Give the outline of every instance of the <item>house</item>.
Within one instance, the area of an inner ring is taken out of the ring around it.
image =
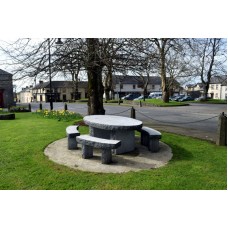
[[[216,76],[212,77],[210,82],[207,96],[210,98],[215,99],[227,99],[227,76]],[[198,83],[196,84],[190,84],[185,86],[185,87],[187,94],[188,94],[194,97],[193,95],[195,94],[197,98],[204,95],[204,92],[203,83]]]
[[[29,103],[33,101],[33,94],[32,92],[33,86],[25,86],[27,87],[23,88],[22,89],[17,95],[17,101],[21,102],[22,103]]]
[[[52,91],[50,94],[50,82],[46,82],[40,81],[39,84],[32,88],[33,101],[42,102],[49,102],[51,97],[54,102],[65,101],[70,101],[74,100],[73,83],[72,81],[52,81]],[[86,98],[87,96],[87,89],[88,83],[85,81],[79,81],[78,84],[78,99]]]
[[[14,99],[13,90],[12,77],[13,75],[1,69],[0,70],[0,108],[6,108],[14,105]]]
[[[194,98],[199,98],[197,97],[203,96],[204,92],[203,85],[203,83],[198,83],[196,84],[189,84],[185,86],[185,92],[188,96],[189,95]]]
[[[227,99],[227,76],[214,76],[216,77],[212,77],[210,83],[208,91],[208,97],[212,98],[213,99]]]
[[[138,93],[143,94],[143,88],[146,78],[147,77],[133,76],[127,76],[113,75],[113,94],[112,94],[116,99],[130,93]],[[156,76],[153,76],[149,77],[149,82],[147,88],[147,92],[148,94],[152,92],[160,92],[162,91],[161,82],[161,77]],[[178,82],[174,80],[172,84],[172,89],[170,85],[170,92],[173,93],[180,93],[180,91],[181,87],[180,87]],[[169,78],[166,79],[169,80]]]

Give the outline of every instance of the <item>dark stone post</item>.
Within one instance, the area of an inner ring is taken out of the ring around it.
[[[29,102],[28,109],[30,113],[31,111],[31,104]]]
[[[224,112],[220,114],[218,121],[218,133],[217,137],[216,144],[220,146],[226,146],[227,144],[227,117],[224,113]]]
[[[64,106],[64,110],[67,111],[68,110],[67,105],[65,102]]]
[[[139,106],[142,107],[142,103],[140,99],[139,104]]]
[[[131,112],[131,118],[135,118],[134,119],[136,118],[135,114],[135,110],[133,106],[132,105]]]
[[[39,104],[39,109],[42,110],[42,103]]]

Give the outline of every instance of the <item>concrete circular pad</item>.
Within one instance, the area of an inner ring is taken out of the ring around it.
[[[145,147],[139,144],[139,138],[135,138],[137,139],[135,151],[122,155],[117,155],[113,154],[112,161],[113,159],[113,163],[109,164],[101,164],[101,154],[98,149],[94,149],[94,157],[90,159],[83,159],[82,156],[81,147],[77,150],[67,150],[67,138],[63,138],[50,144],[45,148],[44,153],[49,159],[59,164],[67,166],[71,168],[80,170],[84,171],[104,173],[120,173],[132,171],[138,171],[148,169],[158,168],[163,166],[167,164],[172,157],[172,151],[170,147],[164,143],[160,142],[160,151],[156,153],[152,153]]]

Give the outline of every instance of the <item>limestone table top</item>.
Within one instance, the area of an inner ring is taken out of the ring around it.
[[[90,116],[85,116],[83,119],[86,124],[92,127],[107,130],[132,130],[141,129],[142,127],[142,121],[126,117],[110,115],[88,115]]]

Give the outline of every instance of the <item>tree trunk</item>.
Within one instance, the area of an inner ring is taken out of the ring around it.
[[[162,90],[162,96],[163,102],[168,103],[169,101],[169,93],[167,84],[166,79],[166,74],[165,59],[165,54],[163,49],[161,49],[160,53],[161,57],[160,61],[161,67],[161,74]]]
[[[110,66],[109,65],[108,70],[105,80],[105,98],[106,100],[110,100],[111,99],[110,94],[110,93],[112,89],[112,67]]]
[[[89,97],[88,104],[88,113],[89,115],[93,115],[97,114],[100,115],[104,115],[105,111],[103,107],[103,100],[104,88],[102,82],[102,71],[103,65],[100,59],[98,54],[99,46],[99,39],[89,38],[87,39],[88,53],[88,63],[87,67],[88,81],[88,99]]]

